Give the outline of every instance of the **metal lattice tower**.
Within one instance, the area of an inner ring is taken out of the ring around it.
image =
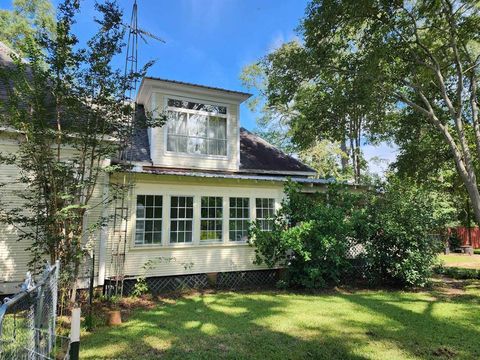
[[[132,200],[134,181],[134,175],[132,171],[132,156],[133,154],[132,145],[134,133],[135,119],[137,112],[136,94],[138,78],[138,38],[141,37],[147,44],[146,37],[162,42],[165,42],[162,39],[144,30],[138,28],[138,10],[137,1],[135,0],[133,5],[131,17],[130,21],[130,25],[124,24],[128,32],[128,36],[124,72],[125,79],[127,79],[124,91],[124,102],[130,104],[130,112],[126,117],[128,131],[125,141],[122,145],[122,157],[124,168],[122,179],[122,194],[120,200],[120,207],[115,206],[114,241],[112,242],[111,269],[113,271],[115,283],[115,295],[123,296],[123,286],[125,275],[124,273],[130,213],[130,204]],[[117,229],[116,223],[120,217],[120,225]]]

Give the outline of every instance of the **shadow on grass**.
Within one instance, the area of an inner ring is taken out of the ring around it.
[[[438,311],[449,311],[444,302],[440,305],[441,301],[434,299],[423,299],[425,305],[423,311],[415,311],[408,308],[410,303],[419,302],[401,295],[393,296],[387,301],[377,298],[373,295],[361,295],[353,294],[344,297],[345,299],[370,311],[384,316],[394,322],[397,326],[390,326],[383,324],[368,324],[368,334],[373,338],[378,337],[391,342],[421,358],[445,358],[480,359],[480,347],[476,339],[480,339],[480,330],[478,322],[478,307],[470,307],[478,302],[480,297],[473,295],[459,295],[453,297],[454,301],[449,304],[453,306],[451,314],[443,313],[443,317],[434,316],[434,311],[437,306],[443,306]],[[461,305],[460,307],[455,309],[455,305]],[[441,300],[447,300],[443,296]]]
[[[262,319],[283,313],[287,300],[283,297],[279,297],[269,294],[252,298],[247,294],[238,295],[230,293],[220,293],[213,296],[189,298],[180,298],[176,303],[158,307],[154,310],[137,311],[128,322],[117,328],[101,328],[96,333],[87,335],[82,338],[82,346],[86,349],[82,353],[81,359],[113,358],[118,359],[155,359],[159,358],[188,359],[344,359],[362,360],[367,358],[352,353],[356,343],[343,342],[341,338],[316,331],[303,334],[305,338],[294,337],[284,332],[275,331],[265,326],[259,325]]]
[[[291,359],[378,359],[387,353],[384,347],[393,346],[395,359],[412,358],[444,359],[449,358],[460,358],[469,359],[480,358],[479,347],[476,340],[480,336],[478,323],[468,318],[468,309],[479,309],[476,305],[457,301],[452,305],[428,296],[416,296],[412,294],[396,292],[356,292],[348,294],[335,293],[311,295],[268,292],[252,293],[225,293],[180,298],[150,310],[137,310],[126,323],[116,328],[102,328],[82,338],[82,359]],[[452,319],[434,316],[440,303],[443,309],[463,312]],[[378,344],[380,354],[368,346]],[[362,312],[362,316],[354,316],[356,312]]]

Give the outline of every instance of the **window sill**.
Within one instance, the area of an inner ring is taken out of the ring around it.
[[[221,160],[228,161],[228,154],[226,155],[215,155],[201,154],[191,153],[193,154],[188,153],[169,151],[167,150],[163,153],[167,156],[181,157],[188,158],[192,158],[196,159],[200,158],[216,160]]]
[[[250,246],[248,242],[244,241],[238,242],[231,241],[227,242],[212,242],[201,244],[191,244],[183,245],[185,244],[175,245],[171,244],[165,245],[136,245],[130,246],[130,251],[142,251],[156,249],[160,250],[187,249],[213,248],[232,247],[245,247]]]

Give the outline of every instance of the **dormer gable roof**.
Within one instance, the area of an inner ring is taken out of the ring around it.
[[[240,104],[252,96],[252,94],[244,92],[209,86],[186,82],[155,77],[144,77],[141,82],[137,97],[137,103],[144,104],[147,102],[149,94],[156,89],[179,91],[183,93],[187,93],[193,95],[197,94],[206,95],[210,95],[215,98],[223,101]]]

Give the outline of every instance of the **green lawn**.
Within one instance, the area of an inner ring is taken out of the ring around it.
[[[445,266],[470,268],[480,269],[480,255],[470,255],[460,254],[452,253],[454,254],[443,255],[439,255],[439,258]]]
[[[100,327],[92,334],[84,333],[81,340],[81,359],[214,359],[218,358],[235,359],[472,359],[480,359],[480,294],[480,282],[470,282],[468,287],[459,287],[420,293],[377,291],[334,292],[316,295],[294,294],[279,292],[269,292],[239,293],[227,292],[182,297],[158,303],[151,309],[138,309],[131,313],[127,321],[119,327]]]

